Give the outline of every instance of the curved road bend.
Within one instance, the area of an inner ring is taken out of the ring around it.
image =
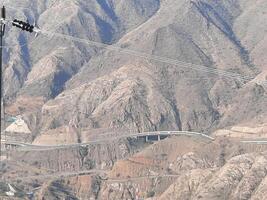
[[[186,131],[157,131],[153,132],[150,132],[136,133],[120,135],[114,134],[115,133],[109,134],[104,134],[98,135],[101,137],[105,137],[100,139],[95,139],[92,141],[85,143],[61,144],[63,145],[34,145],[29,143],[25,143],[13,141],[6,141],[2,140],[1,142],[4,144],[11,145],[20,146],[21,148],[15,150],[18,151],[40,151],[69,148],[74,148],[76,147],[89,145],[96,144],[100,144],[105,143],[111,140],[121,139],[131,137],[135,137],[156,136],[169,136],[174,135],[178,136],[183,135],[187,136],[200,137],[213,141],[215,138],[212,137],[202,133]]]

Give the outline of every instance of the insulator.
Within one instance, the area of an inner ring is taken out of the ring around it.
[[[34,30],[34,26],[29,24],[30,23],[25,22],[15,19],[14,18],[12,25],[13,23],[13,26],[17,27],[23,30],[23,31],[27,31],[32,33]]]
[[[4,5],[1,9],[1,18],[4,19],[6,18],[6,11]]]

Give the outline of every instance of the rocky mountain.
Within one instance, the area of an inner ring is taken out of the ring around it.
[[[52,151],[17,153],[13,155],[14,160],[5,162],[3,178],[11,181],[19,189],[24,192],[26,199],[25,191],[33,191],[36,199],[159,199],[227,199],[264,199],[266,192],[266,145],[243,144],[238,141],[223,137],[211,142],[204,139],[182,136],[169,138],[146,146],[139,146],[135,151],[130,150],[136,143],[132,141],[128,141],[129,150],[125,149],[123,141],[114,141],[120,145],[106,145],[90,146],[74,149]],[[80,169],[81,175],[66,175],[71,169],[75,172]],[[98,173],[83,171],[86,169],[94,169]],[[98,152],[102,152],[101,157]],[[57,158],[61,159],[55,162]]]
[[[89,142],[94,136],[112,132],[121,133],[167,130],[181,130],[202,132],[215,136],[217,141],[210,143],[193,141],[187,138],[170,138],[153,144],[145,143],[142,139],[137,141],[121,140],[107,146],[96,145],[83,157],[80,149],[48,151],[42,152],[10,153],[10,160],[26,163],[40,174],[39,168],[49,168],[58,172],[67,171],[87,170],[84,161],[93,169],[109,170],[104,178],[99,175],[79,175],[61,180],[39,180],[35,183],[41,187],[38,199],[62,199],[69,195],[71,199],[137,199],[136,195],[148,198],[165,199],[262,199],[266,191],[265,147],[259,150],[254,147],[240,147],[238,140],[266,136],[267,112],[267,48],[267,2],[263,0],[134,0],[56,0],[22,1],[4,0],[9,18],[27,20],[38,25],[43,32],[36,37],[9,26],[6,31],[4,54],[4,81],[5,107],[7,116],[21,116],[32,133],[7,132],[9,138],[22,140],[35,145],[57,145]],[[121,183],[115,179],[125,179],[137,176],[158,175],[167,173],[176,177],[142,180],[131,183]],[[5,166],[13,169],[18,172],[18,166],[9,163]],[[108,44],[108,49],[99,44]],[[53,188],[60,188],[56,193]],[[44,158],[35,163],[39,157]],[[13,175],[4,173],[7,177]]]
[[[90,1],[90,3],[82,1],[47,1],[32,3],[25,0],[21,2],[17,9],[13,8],[14,2],[6,1],[7,7],[15,17],[21,16],[37,23],[42,29],[50,32],[49,37],[42,35],[36,38],[12,29],[6,39],[6,44],[16,46],[6,50],[5,93],[10,114],[20,114],[37,118],[35,122],[29,120],[35,136],[40,137],[51,131],[73,124],[80,129],[77,138],[90,134],[90,130],[100,128],[133,130],[138,132],[152,130],[192,130],[209,132],[217,129],[242,123],[244,124],[254,122],[261,124],[265,123],[266,109],[266,75],[264,55],[256,53],[264,51],[265,23],[266,14],[263,9],[267,4],[263,1],[259,1],[254,5],[240,1],[199,1],[175,0],[161,1],[154,0],[144,1]],[[131,51],[128,53],[107,50],[53,35],[54,32],[115,45]],[[174,65],[133,55],[135,51],[143,53],[183,61]],[[252,80],[240,80],[225,76],[225,71],[237,73],[245,77],[252,77]],[[34,105],[21,104],[24,98],[31,99],[29,103]],[[197,69],[196,65],[206,66],[209,70]],[[223,70],[223,73],[210,73],[213,69]],[[185,96],[191,96],[189,101]],[[14,41],[14,36],[19,41]]]

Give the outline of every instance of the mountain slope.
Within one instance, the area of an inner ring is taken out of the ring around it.
[[[263,76],[259,74],[264,72],[261,66],[256,66],[250,54],[250,48],[243,45],[242,38],[234,31],[241,24],[246,8],[242,3],[236,3],[228,1],[222,2],[198,1],[191,2],[183,1],[176,2],[171,0],[161,3],[158,12],[140,26],[128,33],[115,44],[126,48],[162,56],[219,69],[227,70],[247,76],[259,76],[254,81],[248,82],[233,80],[220,75],[212,74],[194,69],[187,65],[179,64],[175,66],[149,60],[145,62],[140,58],[116,52],[104,51],[93,57],[87,64],[83,65],[80,71],[68,81],[66,89],[62,95],[74,93],[75,98],[64,98],[60,95],[43,107],[41,130],[45,132],[50,127],[53,120],[49,117],[54,115],[57,119],[54,128],[71,123],[71,119],[76,119],[78,128],[124,128],[138,131],[149,130],[175,129],[207,131],[234,125],[240,123],[247,123],[253,119],[258,120],[258,112],[263,113],[260,123],[264,123],[266,100],[266,87],[261,83]],[[121,74],[127,82],[121,83],[114,83],[113,74]],[[245,110],[250,107],[250,112],[245,118],[240,107]],[[94,96],[101,91],[106,91],[103,97]],[[60,108],[68,103],[69,112]],[[253,91],[260,91],[258,96],[255,100]],[[54,106],[48,112],[44,111],[50,104]],[[85,99],[79,100],[78,95],[89,96]],[[110,87],[103,83],[108,80],[112,82]],[[122,87],[129,91],[137,91],[123,93]],[[257,109],[251,109],[257,103]],[[248,26],[248,31],[255,26]],[[189,100],[183,96],[191,96]],[[234,108],[237,101],[238,108]],[[143,76],[148,73],[150,77]],[[261,17],[266,17],[263,12]],[[136,73],[135,68],[140,68]],[[264,6],[259,3],[259,7]],[[97,86],[92,88],[92,84]]]

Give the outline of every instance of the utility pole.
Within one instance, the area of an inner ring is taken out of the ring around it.
[[[1,119],[0,126],[0,158],[1,160],[2,152],[2,144],[1,146],[2,138],[2,106],[4,106],[3,103],[3,87],[2,89],[3,83],[3,71],[2,67],[3,49],[3,37],[5,33],[5,20],[6,16],[5,9],[4,5],[1,9],[0,29],[0,97],[1,101],[0,112]]]
[[[0,34],[0,101],[1,99],[0,114],[1,121],[0,124],[0,159],[1,161],[2,151],[2,131],[4,132],[5,127],[2,127],[2,119],[4,123],[5,121],[5,116],[4,118],[5,113],[4,108],[4,96],[3,77],[3,73],[4,71],[2,67],[3,61],[3,37],[5,33],[6,24],[7,25],[11,24],[11,25],[20,29],[31,33],[35,32],[35,36],[37,36],[41,30],[26,22],[17,19],[11,20],[7,20],[6,17],[6,10],[4,6],[0,9]]]

